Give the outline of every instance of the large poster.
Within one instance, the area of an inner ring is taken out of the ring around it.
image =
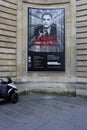
[[[29,7],[28,10],[28,71],[65,71],[65,9],[63,8],[33,8]]]

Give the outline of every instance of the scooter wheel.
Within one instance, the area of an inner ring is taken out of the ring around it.
[[[11,96],[11,102],[13,103],[17,103],[18,102],[18,98],[19,98],[17,93],[15,91]]]

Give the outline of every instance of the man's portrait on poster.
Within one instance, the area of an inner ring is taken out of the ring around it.
[[[64,17],[64,9],[36,9],[30,8],[29,11],[29,31],[28,35],[29,39],[28,48],[29,46],[29,51],[40,52],[63,52],[64,50],[64,22],[65,24]]]

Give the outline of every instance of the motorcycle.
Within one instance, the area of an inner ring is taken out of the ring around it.
[[[17,103],[18,101],[18,97],[19,99],[18,93],[15,91],[17,91],[17,87],[16,86],[10,77],[7,77],[7,81],[5,81],[2,79],[0,79],[1,80],[0,89],[0,98],[6,99],[5,100],[10,102],[13,103]]]

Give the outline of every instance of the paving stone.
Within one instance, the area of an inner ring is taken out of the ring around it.
[[[19,98],[19,102],[15,104],[7,103],[0,103],[0,126],[1,130],[87,130],[87,100],[86,98],[78,97],[57,96],[32,96],[26,95],[24,96],[20,96]]]

